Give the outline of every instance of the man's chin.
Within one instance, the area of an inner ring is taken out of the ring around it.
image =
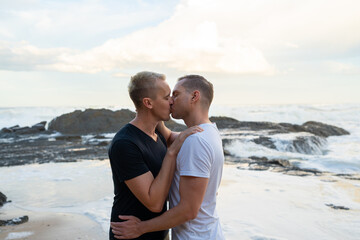
[[[164,121],[169,121],[170,119],[170,115],[169,115],[164,119],[162,120]]]

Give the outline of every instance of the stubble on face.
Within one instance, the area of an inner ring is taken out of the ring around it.
[[[172,117],[176,119],[182,119],[182,115],[184,114],[186,101],[186,89],[178,82],[175,86],[173,90],[172,95],[173,102],[170,109]]]

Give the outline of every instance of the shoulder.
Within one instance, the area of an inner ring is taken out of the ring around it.
[[[194,134],[187,137],[183,144],[183,145],[180,150],[179,155],[192,155],[197,153],[208,152],[212,152],[212,148],[211,145],[206,137],[207,136],[202,133],[204,132],[200,132]]]
[[[206,126],[200,126],[202,127],[204,131],[200,132],[198,132],[187,137],[184,143],[184,145],[200,144],[209,145],[210,145],[210,140],[213,134],[214,130],[205,125]]]
[[[128,123],[119,130],[114,137],[109,148],[109,152],[110,154],[114,153],[125,152],[138,151],[140,150],[138,144],[140,137],[136,130],[132,125]]]

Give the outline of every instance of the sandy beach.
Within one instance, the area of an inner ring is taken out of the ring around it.
[[[331,175],[299,177],[268,171],[239,170],[236,165],[225,165],[222,184],[219,190],[218,201],[218,211],[226,239],[231,240],[245,239],[270,240],[293,239],[297,240],[312,239],[339,239],[356,240],[360,234],[360,181],[348,179]],[[53,239],[71,240],[76,239],[92,239],[96,240],[107,239],[108,220],[110,213],[109,205],[112,197],[107,196],[101,200],[91,203],[91,207],[79,208],[85,204],[75,207],[61,208],[25,206],[14,197],[12,203],[7,203],[0,210],[0,219],[8,219],[25,215],[29,215],[29,222],[20,225],[0,227],[0,239],[34,239],[38,240]],[[102,182],[103,191],[111,193],[112,187],[109,176],[107,161],[86,161],[75,163],[64,163],[21,166],[13,168],[18,172],[22,169],[27,169],[31,172],[33,167],[40,173],[56,168],[66,178],[77,173],[77,168],[82,169],[85,174],[71,181],[72,190],[68,197],[73,197],[74,201],[79,198],[80,190],[89,185],[88,177],[97,179],[104,178],[110,180]],[[22,186],[27,183],[31,186],[31,177],[22,179],[11,185],[12,189]],[[45,192],[41,195],[37,192],[38,201],[42,202],[49,198]],[[9,175],[10,168],[0,168],[0,176]],[[347,207],[350,210],[336,209],[332,208],[330,205]],[[58,190],[62,191],[62,182],[55,181]],[[88,175],[92,168],[97,169],[98,175],[93,172]],[[49,179],[49,183],[44,180],[44,184],[55,184]],[[64,201],[54,198],[50,201]],[[0,178],[6,184],[6,179]],[[10,195],[16,196],[13,191]],[[69,171],[70,167],[75,171]],[[28,197],[33,197],[28,193]]]
[[[43,212],[30,212],[15,208],[11,206],[1,210],[1,219],[10,219],[24,214],[29,216],[29,221],[23,224],[17,225],[0,227],[0,239],[8,240],[12,239],[41,240],[57,239],[68,240],[80,239],[85,240],[94,240],[107,239],[107,234],[104,232],[99,224],[89,219],[88,217],[76,214]]]
[[[359,239],[360,233],[360,181],[347,179],[335,176],[312,176],[302,177],[267,171],[257,171],[239,170],[234,166],[225,166],[223,182],[219,192],[219,198],[218,209],[227,239],[250,239],[267,240],[296,239],[300,240],[307,239],[346,239],[351,240]],[[330,205],[347,208],[350,210],[335,209]]]

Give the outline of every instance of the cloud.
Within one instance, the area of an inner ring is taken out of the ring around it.
[[[45,48],[21,41],[16,43],[0,42],[1,68],[17,70],[22,68],[68,72],[95,73],[104,71],[125,73],[131,69],[149,66],[159,67],[172,71],[267,75],[277,74],[281,61],[288,62],[290,58],[317,58],[349,54],[355,54],[350,50],[359,47],[360,39],[360,23],[356,9],[360,9],[359,2],[354,0],[334,1],[317,0],[291,1],[216,0],[206,1],[184,0],[178,4],[173,15],[155,26],[143,28],[123,36],[107,40],[101,45],[88,49],[56,48]],[[35,29],[52,32],[62,28],[70,28],[66,31],[76,32],[82,25],[85,33],[104,27],[110,31],[130,24],[123,15],[119,14],[101,21],[99,16],[107,12],[96,1],[89,5],[76,4],[72,6],[70,13],[50,10],[38,10],[18,12],[18,16],[24,20],[35,23]],[[92,13],[97,21],[88,20]]]
[[[327,61],[323,64],[324,66],[324,67],[333,73],[342,74],[359,74],[360,72],[360,67],[355,65],[351,63],[346,63],[334,61]]]

